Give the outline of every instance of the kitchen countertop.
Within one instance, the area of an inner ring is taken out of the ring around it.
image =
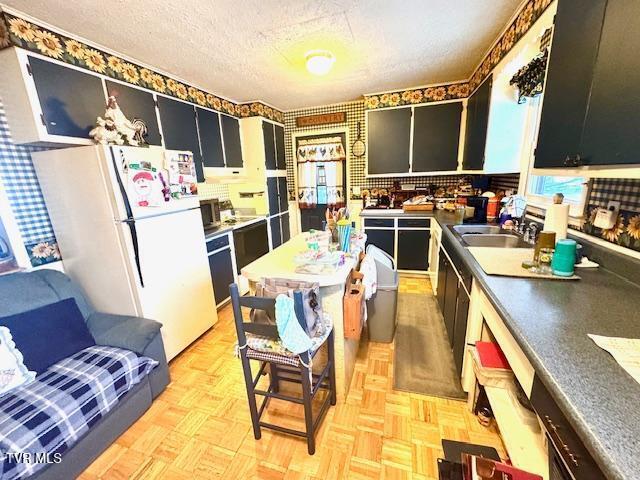
[[[217,227],[205,229],[204,232],[206,240],[208,240],[237,229],[260,221],[262,220],[266,220],[267,216],[257,216],[253,217],[249,217],[245,219],[239,216],[237,223],[233,224],[221,223],[221,225]]]
[[[345,284],[348,276],[356,261],[354,257],[352,260],[347,259],[344,265],[338,267],[334,273],[326,275],[302,274],[295,272],[296,265],[293,261],[294,256],[306,250],[306,237],[304,233],[295,236],[280,246],[241,269],[241,274],[246,277],[249,281],[256,282],[260,281],[263,277],[285,278],[295,280],[319,283],[320,287],[339,285]]]
[[[494,306],[542,380],[604,473],[611,479],[637,479],[640,471],[640,385],[618,365],[611,355],[597,346],[586,334],[640,338],[640,287],[605,269],[579,271],[580,281],[571,282],[492,276],[485,274],[473,257],[445,225],[454,224],[453,214],[437,211],[420,215],[435,218],[442,227],[442,236],[448,238]],[[405,214],[400,210],[362,211],[361,216],[416,216],[414,212]]]

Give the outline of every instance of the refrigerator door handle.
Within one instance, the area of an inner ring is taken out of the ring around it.
[[[144,288],[144,284],[139,253],[139,246],[135,224],[135,220],[131,218],[125,220],[123,220],[122,223],[126,223],[129,227],[133,246],[135,262],[138,274],[141,287]]]
[[[125,209],[126,216],[129,220],[133,218],[133,214],[130,202],[129,201],[127,191],[123,183],[114,153],[113,148],[110,148],[111,157],[115,175],[118,185],[123,201]],[[122,162],[125,163],[124,155],[121,150]]]
[[[116,159],[114,155],[113,148],[110,149],[113,167],[120,192],[122,196],[127,218],[128,219],[122,221],[129,226],[133,247],[136,266],[141,286],[144,288],[144,284],[141,267],[141,264],[139,256],[139,246],[135,224],[131,207],[128,197],[126,189],[122,181]],[[124,163],[124,156],[122,160]]]

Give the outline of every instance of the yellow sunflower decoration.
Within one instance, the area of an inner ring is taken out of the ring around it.
[[[87,66],[92,70],[98,73],[104,73],[106,69],[107,64],[102,53],[94,49],[87,49],[86,54],[85,61]]]
[[[157,74],[153,74],[152,77],[151,83],[154,89],[155,90],[161,93],[165,92],[166,88],[166,85],[164,79],[161,75]]]
[[[130,83],[134,84],[138,84],[140,77],[137,67],[129,63],[124,63],[122,67],[122,74],[125,80]]]
[[[36,33],[37,29],[33,25],[26,21],[19,18],[11,18],[8,23],[10,32],[18,38],[27,42],[34,42],[36,37]]]
[[[107,63],[110,69],[115,72],[120,73],[122,72],[123,66],[123,61],[118,57],[112,55],[107,58]]]
[[[636,215],[631,217],[627,226],[627,232],[631,238],[636,240],[640,240],[640,215]]]
[[[65,41],[65,49],[69,56],[77,60],[81,60],[85,59],[86,55],[86,50],[83,44],[75,40],[70,39]]]
[[[140,76],[142,80],[143,81],[148,84],[151,84],[153,80],[153,73],[149,70],[143,67],[140,71]]]
[[[63,54],[63,50],[62,46],[58,37],[46,31],[37,30],[35,34],[35,42],[37,47],[40,52],[46,55],[57,59],[61,58]]]
[[[609,229],[602,229],[601,236],[605,239],[611,242],[616,242],[625,229],[624,226],[624,220],[622,215],[618,215],[615,225]]]

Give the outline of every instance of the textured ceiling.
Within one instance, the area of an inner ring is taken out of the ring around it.
[[[158,0],[77,0],[62,2],[58,0],[2,0],[5,4],[59,28],[163,70],[202,88],[236,101],[262,100],[284,110],[352,100],[366,93],[458,80],[467,78],[520,4],[520,0],[185,0],[178,1]],[[337,58],[331,73],[323,77],[313,77],[304,68],[304,52],[318,48],[331,50]]]

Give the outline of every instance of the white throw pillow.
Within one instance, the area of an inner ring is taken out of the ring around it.
[[[23,357],[21,353],[16,347],[10,331],[7,327],[0,326],[0,396],[15,388],[27,382],[32,381],[35,377],[36,373],[28,370],[23,361]]]

